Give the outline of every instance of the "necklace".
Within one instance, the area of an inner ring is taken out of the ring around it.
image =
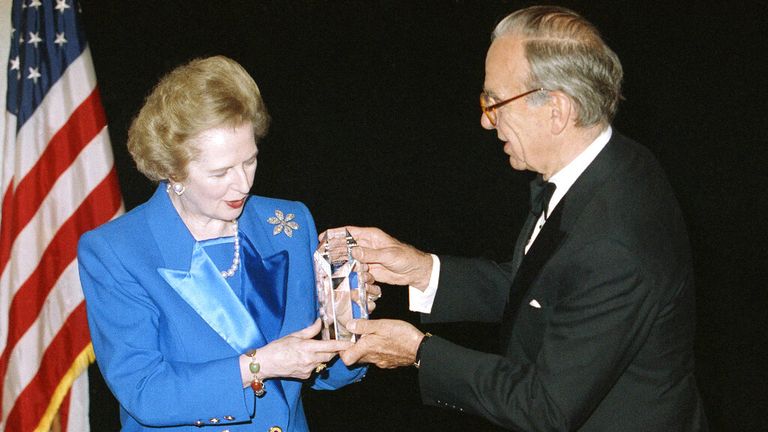
[[[232,264],[229,269],[220,272],[223,278],[228,278],[233,276],[237,270],[240,262],[240,255],[238,226],[238,222],[236,219],[232,221],[235,233],[234,236],[234,254]]]

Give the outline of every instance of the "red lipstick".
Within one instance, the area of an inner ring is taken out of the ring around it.
[[[236,201],[225,201],[226,203],[230,208],[237,209],[242,207],[245,201],[245,199],[244,198]]]

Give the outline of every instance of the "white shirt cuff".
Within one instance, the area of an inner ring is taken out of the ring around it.
[[[431,253],[432,261],[432,269],[428,286],[424,291],[420,290],[420,289],[409,286],[409,308],[411,311],[429,314],[431,310],[436,294],[439,280],[440,264],[439,258],[435,255]]]

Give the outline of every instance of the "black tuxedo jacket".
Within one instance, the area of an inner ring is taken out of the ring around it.
[[[510,263],[499,264],[486,260],[442,256],[439,286],[431,314],[422,316],[424,322],[473,321],[500,321],[500,353],[476,352],[435,336],[422,348],[419,378],[423,402],[474,413],[510,429],[529,431],[695,431],[708,429],[694,377],[693,345],[695,318],[693,276],[687,235],[679,206],[659,164],[646,149],[614,131],[610,141],[557,205],[514,275]]]

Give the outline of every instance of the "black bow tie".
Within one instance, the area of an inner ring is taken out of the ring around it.
[[[545,221],[548,215],[545,211],[547,208],[550,200],[556,188],[556,184],[544,181],[542,175],[539,174],[530,184],[531,211],[537,218],[544,212]]]

